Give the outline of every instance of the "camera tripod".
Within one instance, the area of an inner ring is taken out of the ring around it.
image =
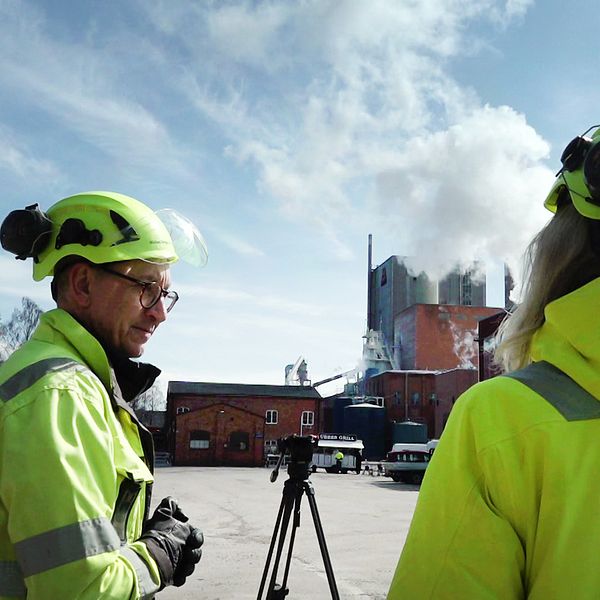
[[[272,571],[267,590],[266,600],[283,600],[288,593],[287,582],[296,532],[300,524],[301,497],[305,494],[308,500],[324,565],[331,594],[332,600],[339,600],[339,596],[321,522],[316,504],[314,488],[309,480],[309,462],[295,462],[292,454],[292,461],[288,466],[289,479],[284,483],[283,494],[260,585],[257,600],[261,600],[276,543],[277,547]],[[275,582],[292,512],[293,510],[293,525],[290,536],[283,580],[280,586]],[[271,482],[275,481],[284,456],[283,451],[278,462],[271,476]]]

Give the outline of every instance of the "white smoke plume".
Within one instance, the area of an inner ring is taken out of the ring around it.
[[[413,138],[395,165],[378,173],[375,201],[382,219],[389,219],[389,225],[399,232],[401,252],[414,258],[409,262],[415,272],[422,270],[437,279],[459,264],[466,268],[476,258],[484,261],[505,260],[517,275],[521,254],[534,233],[543,225],[548,218],[540,206],[554,176],[541,162],[548,155],[548,145],[525,121],[523,117],[507,107],[495,109],[485,106],[445,130]]]
[[[478,346],[476,342],[477,331],[475,329],[466,331],[459,328],[451,319],[449,322],[451,332],[453,339],[453,351],[458,360],[456,368],[465,369],[477,369],[477,362],[476,358],[478,353]]]

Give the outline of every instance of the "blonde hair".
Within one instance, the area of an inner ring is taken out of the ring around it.
[[[523,300],[514,311],[503,321],[496,338],[498,343],[493,359],[507,371],[517,369],[531,363],[530,348],[532,337],[545,321],[544,310],[549,303],[573,291],[600,276],[600,222],[587,219],[581,215],[570,201],[560,205],[557,213],[535,237],[529,245],[524,256],[524,277]]]

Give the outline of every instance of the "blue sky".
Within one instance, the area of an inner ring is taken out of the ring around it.
[[[157,209],[168,207],[184,213],[198,225],[209,245],[210,261],[202,271],[176,264],[172,283],[182,300],[148,345],[145,358],[163,368],[166,378],[212,381],[283,383],[284,366],[304,355],[313,381],[358,365],[366,320],[367,234],[373,233],[375,264],[396,253],[416,257],[416,267],[438,276],[457,262],[506,260],[515,267],[529,238],[548,218],[541,205],[564,146],[573,136],[599,121],[598,55],[593,45],[600,18],[592,2],[495,0],[201,2],[132,0],[66,2],[0,0],[0,176],[2,213],[37,201],[45,209],[62,197],[85,190],[108,189],[131,195]],[[1,255],[0,316],[6,319],[24,294],[50,309],[48,282],[31,282],[31,265]]]

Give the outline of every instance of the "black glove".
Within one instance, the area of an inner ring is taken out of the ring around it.
[[[169,585],[182,586],[187,578],[194,570],[201,557],[202,552],[201,547],[204,540],[202,532],[188,523],[188,518],[180,509],[175,499],[166,496],[161,502],[150,519],[145,523],[143,533],[139,540],[144,542],[157,564],[161,578],[162,587]]]

